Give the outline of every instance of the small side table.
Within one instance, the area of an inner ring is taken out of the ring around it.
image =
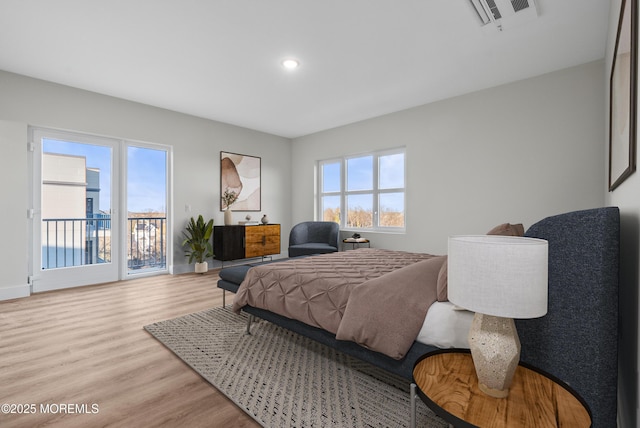
[[[346,238],[348,239],[343,239],[343,249],[347,246],[345,245],[351,244],[352,248],[350,249],[355,249],[360,247],[360,245],[366,245],[369,249],[370,247],[370,241],[367,239],[363,239],[355,240],[352,238]]]
[[[587,404],[564,382],[525,363],[521,362],[516,370],[508,397],[500,399],[491,397],[480,391],[471,355],[468,350],[448,349],[431,352],[420,358],[414,365],[411,393],[412,412],[411,416],[412,426],[415,426],[415,407],[416,391],[421,400],[438,415],[455,427],[503,427],[507,428],[520,427],[591,427],[591,415]]]

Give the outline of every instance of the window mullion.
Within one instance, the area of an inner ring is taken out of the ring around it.
[[[372,221],[374,229],[379,227],[379,199],[378,195],[379,187],[379,171],[380,167],[379,162],[379,155],[374,153],[373,166],[373,190],[372,188],[373,196],[372,194],[373,199],[372,204],[373,202],[373,217]]]
[[[345,229],[346,223],[346,194],[345,196],[346,190],[346,167],[347,159],[343,158],[341,164],[340,162],[341,167],[340,174],[341,179],[340,182],[340,227]]]

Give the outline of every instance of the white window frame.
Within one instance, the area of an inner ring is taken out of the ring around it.
[[[323,197],[330,196],[340,196],[340,228],[347,231],[360,232],[404,233],[406,229],[406,212],[407,192],[406,173],[407,163],[405,146],[398,148],[369,152],[321,160],[317,161],[317,196],[316,203],[317,209],[316,218],[320,220],[324,219],[323,212]],[[372,205],[373,212],[372,227],[363,228],[347,226],[346,203],[348,195],[371,194],[373,198]],[[358,158],[372,156],[373,172],[373,185],[371,190],[358,190],[350,191],[346,190],[347,182],[347,162],[351,159]],[[402,153],[404,157],[404,187],[379,189],[379,157]],[[386,193],[404,193],[404,201],[403,209],[404,219],[404,227],[379,226],[379,196]],[[339,191],[323,192],[323,178],[324,164],[340,163],[340,187]]]

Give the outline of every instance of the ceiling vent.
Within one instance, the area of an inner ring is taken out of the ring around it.
[[[477,13],[483,27],[485,27],[489,30],[501,30],[521,25],[538,17],[538,11],[536,6],[534,0],[469,0]]]

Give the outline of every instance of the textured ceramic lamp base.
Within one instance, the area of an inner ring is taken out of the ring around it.
[[[493,397],[500,398],[507,397],[514,374],[519,362],[520,352],[520,343],[513,319],[492,316],[476,313],[470,329],[468,339],[479,383],[479,388],[485,393]]]

